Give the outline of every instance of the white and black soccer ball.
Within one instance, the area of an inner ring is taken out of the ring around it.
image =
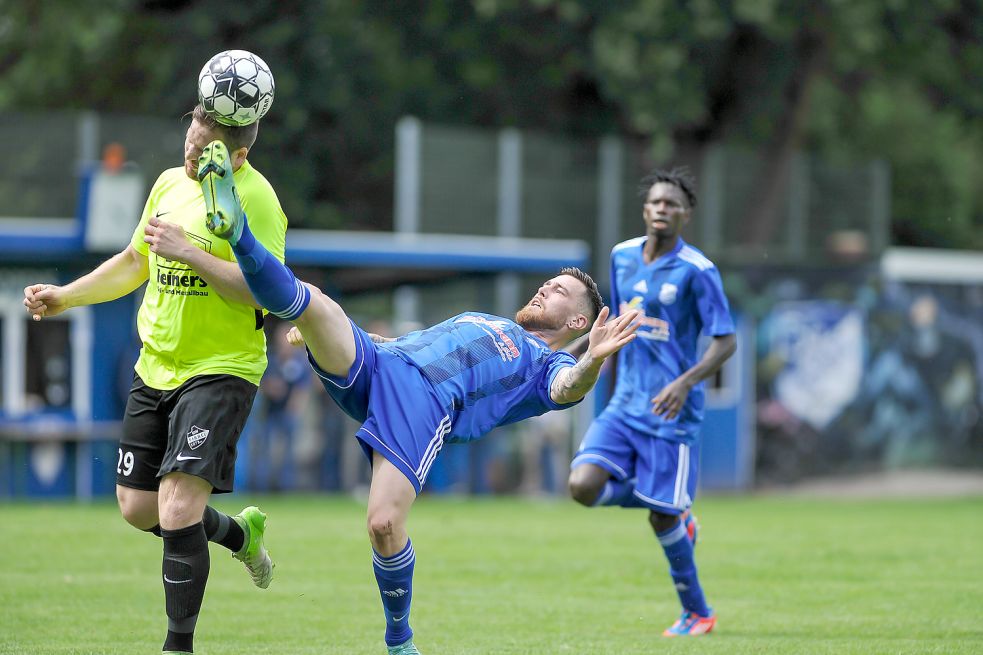
[[[221,124],[232,126],[244,126],[255,122],[265,115],[273,102],[275,88],[274,79],[268,66],[259,56],[244,50],[227,50],[214,55],[203,67],[198,77],[198,98],[205,111]]]

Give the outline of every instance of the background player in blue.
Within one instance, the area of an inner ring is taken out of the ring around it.
[[[619,353],[616,363],[614,394],[604,411],[593,421],[572,463],[569,485],[573,499],[586,506],[612,505],[648,508],[650,523],[666,555],[683,610],[681,617],[662,634],[666,636],[708,634],[717,621],[702,592],[693,555],[695,525],[687,526],[688,511],[696,492],[699,434],[704,402],[703,380],[714,373],[736,350],[734,327],[717,269],[701,252],[684,242],[680,235],[696,203],[693,180],[684,169],[658,171],[643,180],[645,235],[614,246],[611,257],[612,306],[615,312],[641,311],[636,341]],[[701,333],[713,338],[698,361],[697,342]]]
[[[386,642],[390,654],[418,655],[409,621],[415,553],[406,530],[407,514],[444,442],[475,440],[493,428],[578,403],[596,381],[602,362],[634,338],[636,312],[630,310],[610,321],[594,281],[579,269],[569,268],[544,283],[532,299],[517,314],[515,320],[468,311],[432,327],[394,339],[373,338],[354,324],[338,304],[315,288],[302,283],[253,237],[238,201],[224,144],[215,142],[206,147],[199,161],[199,176],[208,207],[208,230],[229,241],[255,299],[277,316],[295,323],[294,343],[306,343],[311,364],[331,397],[351,416],[363,423],[356,435],[373,468],[368,504],[368,531],[373,550],[373,564],[386,618]],[[589,332],[586,351],[579,361],[559,349]]]

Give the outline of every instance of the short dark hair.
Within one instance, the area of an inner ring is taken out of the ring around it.
[[[595,281],[587,273],[576,267],[565,267],[560,270],[559,274],[573,277],[580,281],[586,288],[587,292],[587,298],[591,313],[589,317],[591,325],[596,319],[604,304],[601,294]]]
[[[695,178],[687,167],[683,166],[668,170],[656,169],[642,179],[639,188],[639,192],[642,197],[646,196],[653,185],[660,182],[676,185],[685,195],[689,204],[689,208],[694,208],[697,203]]]
[[[229,150],[233,152],[244,147],[248,149],[252,147],[256,140],[258,132],[259,121],[240,127],[224,125],[218,122],[198,104],[191,113],[193,119],[217,134]]]

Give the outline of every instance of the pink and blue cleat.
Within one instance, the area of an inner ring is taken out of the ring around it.
[[[690,636],[696,636],[710,633],[714,628],[716,621],[715,615],[705,616],[701,616],[695,613],[684,610],[679,619],[662,633],[664,637]]]

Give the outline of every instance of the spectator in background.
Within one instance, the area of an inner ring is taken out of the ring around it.
[[[250,478],[255,489],[274,491],[294,488],[296,484],[295,452],[297,436],[306,404],[311,394],[311,374],[304,351],[294,348],[287,343],[286,334],[291,327],[288,323],[277,321],[271,331],[268,354],[269,364],[260,384],[259,415],[260,419],[250,437]]]
[[[331,399],[322,385],[312,385],[310,393],[313,401],[308,403],[305,428],[307,451],[311,457],[300,459],[298,463],[301,488],[333,492],[346,491],[346,479],[344,468],[350,458],[362,465],[360,452],[347,459],[342,447],[351,440],[346,438],[356,430],[354,426],[349,428],[344,414]]]

